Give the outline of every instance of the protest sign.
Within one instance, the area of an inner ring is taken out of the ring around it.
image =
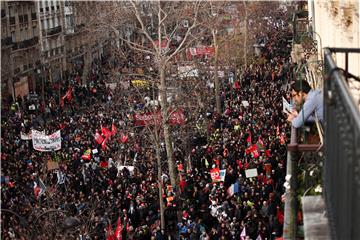
[[[47,163],[47,169],[48,171],[52,170],[59,169],[59,164],[57,162],[49,160]]]
[[[247,178],[257,177],[258,175],[257,169],[255,168],[251,169],[249,169],[245,170],[246,179]]]
[[[220,169],[218,168],[214,168],[210,170],[210,172],[211,178],[213,182],[219,182],[220,180]]]
[[[284,97],[282,97],[283,105],[283,112],[286,113],[291,113],[292,111],[292,105],[289,103],[287,101]]]

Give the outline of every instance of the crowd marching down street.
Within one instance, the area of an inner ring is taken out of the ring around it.
[[[203,136],[194,138],[189,152],[180,151],[175,140],[174,145],[179,185],[172,189],[166,165],[163,170],[163,200],[165,204],[165,229],[161,229],[156,157],[154,149],[147,141],[141,126],[137,126],[134,113],[145,106],[137,99],[127,97],[120,84],[113,90],[105,84],[106,72],[111,66],[104,58],[93,64],[87,86],[82,86],[79,74],[75,72],[68,75],[65,85],[47,89],[45,103],[34,102],[30,99],[19,99],[15,102],[3,100],[2,108],[1,155],[1,208],[10,210],[21,216],[30,226],[25,226],[19,218],[5,211],[1,217],[1,239],[29,239],[29,232],[36,232],[34,239],[50,239],[48,231],[53,231],[59,239],[169,239],[264,239],[281,238],[284,219],[283,185],[285,181],[286,147],[290,126],[282,110],[282,98],[291,99],[285,86],[290,77],[292,65],[284,38],[285,33],[281,31],[270,34],[262,54],[265,61],[253,64],[243,72],[241,81],[237,80],[229,85],[225,84],[222,93],[223,112],[217,115],[212,106],[202,112],[186,112],[185,115],[206,123],[205,128],[193,123],[196,132],[203,132]],[[65,216],[70,216],[78,221],[76,226],[70,230],[58,231],[54,230]],[[55,97],[59,88],[63,97],[58,101]]]

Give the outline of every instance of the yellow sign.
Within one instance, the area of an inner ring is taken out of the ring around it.
[[[148,87],[150,86],[150,82],[145,80],[132,80],[131,82],[134,87],[135,87],[141,88]]]

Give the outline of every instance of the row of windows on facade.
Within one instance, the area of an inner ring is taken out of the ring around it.
[[[9,15],[10,17],[15,15],[16,11],[20,16],[20,14],[30,12],[36,12],[35,9],[35,4],[21,4],[23,5],[11,6],[13,5],[8,6],[9,11]],[[44,8],[46,12],[50,11],[60,10],[60,5],[57,3],[55,3],[50,5],[46,4],[48,3],[47,1],[43,2],[39,1],[40,7],[40,12],[44,12]],[[44,4],[41,4],[42,3]]]

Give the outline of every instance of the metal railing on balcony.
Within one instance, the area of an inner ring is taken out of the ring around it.
[[[38,44],[39,40],[39,38],[38,37],[34,37],[34,38],[22,41],[23,42],[17,42],[13,43],[12,50],[15,51],[21,49],[25,49],[33,46],[37,44]]]
[[[8,37],[1,39],[1,45],[3,46],[7,46],[13,44],[12,39],[11,37]]]
[[[60,26],[59,26],[45,30],[43,30],[43,35],[46,36],[50,36],[58,34],[62,31],[62,27]]]
[[[333,239],[360,239],[360,154],[360,112],[351,95],[347,80],[349,78],[359,79],[348,72],[348,54],[360,54],[360,49],[324,48],[325,79],[324,88],[325,110],[325,152],[326,160],[324,166],[324,179],[325,197],[329,219],[331,232]],[[333,58],[334,53],[339,54],[345,54],[345,61],[346,65],[344,70],[340,69],[336,64]]]

